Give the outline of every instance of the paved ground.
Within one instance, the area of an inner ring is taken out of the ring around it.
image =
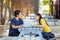
[[[50,23],[50,27],[52,31],[55,35],[57,39],[58,40],[60,40],[60,20],[57,20],[59,21],[55,23],[58,24],[56,26],[52,23]]]
[[[50,25],[50,27],[52,31],[55,35],[57,39],[58,40],[60,40],[60,20],[57,20],[59,21],[55,23],[57,24],[56,27],[53,23],[49,23]],[[0,40],[14,40],[12,39],[16,40],[16,37],[12,38],[11,37],[7,38],[9,37],[3,37],[5,38],[0,38]],[[31,39],[31,40],[35,40],[35,37],[31,37]],[[29,40],[30,38],[30,37],[27,37],[24,39]],[[39,38],[36,38],[36,40],[39,40]],[[8,33],[4,34],[2,35],[8,35],[6,34]],[[1,35],[0,34],[0,36],[1,36]],[[21,38],[21,40],[22,40],[22,39]]]

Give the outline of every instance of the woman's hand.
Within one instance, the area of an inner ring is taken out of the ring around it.
[[[32,26],[37,26],[37,24],[35,23],[33,23]]]
[[[32,24],[33,27],[38,27],[38,24],[34,24],[36,23]]]

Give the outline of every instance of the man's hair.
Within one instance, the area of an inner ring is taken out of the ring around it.
[[[14,16],[17,17],[17,14],[18,16],[21,11],[19,10],[17,10],[14,12]]]

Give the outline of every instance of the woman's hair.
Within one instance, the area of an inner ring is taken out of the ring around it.
[[[17,17],[17,14],[18,16],[21,11],[19,10],[17,10],[14,12],[14,16]]]
[[[44,18],[41,16],[42,15],[38,13],[35,15],[39,16],[39,19]]]
[[[42,18],[41,14],[38,13],[35,15],[39,16],[39,23],[41,26],[41,22],[40,22],[43,17]]]
[[[39,23],[41,26],[41,18],[42,20],[43,18],[46,23],[48,25],[45,19],[41,16],[42,15],[38,13],[35,15],[39,16]]]

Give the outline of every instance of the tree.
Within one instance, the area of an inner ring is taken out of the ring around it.
[[[49,5],[51,2],[51,0],[43,0],[43,5]]]
[[[3,20],[4,22],[3,17],[3,13],[2,15],[3,11],[3,0],[1,0],[1,25],[5,24],[4,23]]]
[[[1,25],[4,25],[5,24],[5,20],[6,20],[6,13],[7,13],[8,5],[9,4],[9,0],[6,0],[6,3],[5,0],[1,0]],[[5,9],[5,10],[4,9]],[[4,11],[3,10],[4,10]],[[3,13],[4,13],[4,14]]]

